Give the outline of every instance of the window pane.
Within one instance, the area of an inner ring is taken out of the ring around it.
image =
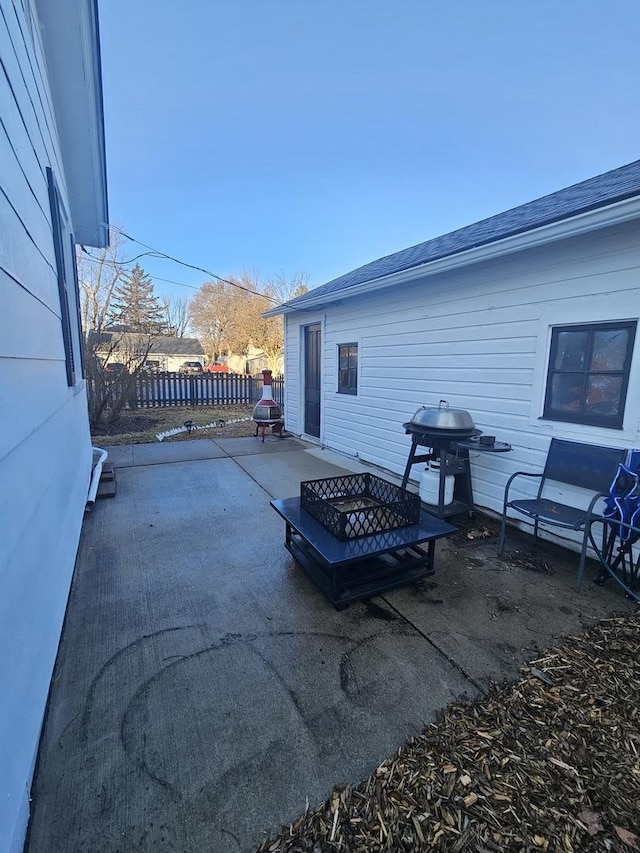
[[[589,335],[588,331],[565,331],[558,333],[558,343],[554,365],[554,369],[559,370],[584,370]]]
[[[582,382],[582,376],[574,376],[570,374],[555,374],[552,379],[551,390],[550,409],[557,411],[578,412],[581,410],[583,385]]]
[[[590,369],[596,371],[623,371],[629,340],[629,329],[609,329],[595,332],[593,351]]]
[[[348,364],[349,360],[347,347],[340,347],[339,352],[339,366],[340,370],[344,370],[348,368]]]
[[[358,362],[357,353],[357,348],[353,347],[350,348],[349,361],[349,367],[353,369],[357,369],[357,360]]]
[[[622,376],[589,376],[587,387],[587,395],[585,411],[596,414],[613,415],[619,414],[620,408],[620,399],[622,387]]]
[[[635,321],[592,323],[584,326],[558,327],[552,330],[552,344],[543,417],[556,420],[598,425],[616,429],[622,428],[631,358],[637,325]]]

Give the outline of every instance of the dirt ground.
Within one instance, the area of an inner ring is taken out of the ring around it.
[[[250,417],[253,408],[252,404],[240,405],[162,408],[139,411],[125,411],[115,423],[92,429],[92,440],[95,445],[102,447],[153,442],[157,440],[157,434],[176,428],[184,426],[185,421],[192,421],[197,428],[190,433],[182,433],[163,440],[186,440],[198,438],[239,437],[254,435],[255,427],[250,420],[231,424],[229,421]],[[201,428],[209,424],[224,421],[224,425],[205,430]]]

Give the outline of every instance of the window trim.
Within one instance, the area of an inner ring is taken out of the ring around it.
[[[50,206],[59,296],[60,301],[62,334],[65,354],[65,366],[68,386],[73,387],[76,383],[73,347],[66,269],[64,257],[64,243],[60,193],[52,169],[47,167],[47,175]]]
[[[637,320],[620,320],[583,323],[570,323],[551,327],[551,337],[547,363],[545,392],[541,419],[622,430],[623,426],[637,327]],[[557,352],[559,337],[562,332],[572,332],[585,331],[590,333],[587,345],[587,365],[593,349],[593,340],[596,332],[615,329],[627,329],[630,334],[629,343],[621,371],[594,371],[586,369],[581,371],[567,371],[557,370],[553,367]],[[608,375],[621,376],[620,403],[618,415],[605,415],[580,411],[575,412],[554,410],[550,406],[553,376],[565,373],[573,373],[586,379],[591,375]]]
[[[69,234],[70,250],[70,254],[72,266],[73,282],[76,306],[76,315],[79,346],[79,369],[80,379],[85,380],[85,341],[82,323],[79,280],[76,259],[76,252],[75,239],[73,234]]]
[[[359,345],[357,341],[344,342],[337,345],[337,393],[352,396],[357,396],[358,392],[359,350]],[[342,385],[341,380],[342,370],[340,366],[341,352],[341,348],[355,348],[356,360],[356,364],[355,368],[345,368],[348,373],[355,376],[355,386],[347,385]]]

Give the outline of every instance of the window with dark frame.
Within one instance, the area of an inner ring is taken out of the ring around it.
[[[70,256],[72,260],[73,283],[76,297],[76,317],[80,356],[79,361],[79,366],[80,378],[85,379],[85,370],[84,366],[85,360],[85,346],[84,335],[82,325],[81,308],[79,294],[79,288],[78,273],[76,261],[76,251],[74,238],[71,233],[69,236],[70,248]]]
[[[62,206],[58,187],[52,170],[47,166],[47,174],[54,243],[61,314],[61,322],[65,355],[67,383],[69,387],[76,386],[76,361],[74,353],[69,293],[68,288],[71,284],[75,285],[75,270],[68,270],[65,261],[65,241],[62,214]],[[71,252],[72,263],[75,263],[75,251]],[[74,278],[73,282],[69,282],[69,271]]]
[[[547,419],[620,429],[622,428],[637,321],[612,322],[553,327],[543,418]]]
[[[338,393],[357,395],[358,356],[358,343],[350,343],[338,345]]]

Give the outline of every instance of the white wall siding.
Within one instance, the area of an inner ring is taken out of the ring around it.
[[[53,169],[64,204],[68,204],[55,123],[36,21],[33,28],[25,18],[22,0],[0,0],[0,104],[0,288],[4,297],[0,319],[0,509],[0,647],[4,650],[0,685],[0,852],[21,849],[28,816],[28,795],[39,735],[71,581],[91,469],[91,451],[84,384],[68,387],[46,169]]]
[[[637,224],[618,227],[445,274],[327,306],[323,328],[323,444],[401,475],[404,469],[411,443],[401,427],[421,405],[437,405],[440,399],[471,412],[478,428],[514,445],[509,454],[479,454],[472,462],[475,498],[478,505],[501,511],[505,481],[516,470],[542,470],[551,436],[625,447],[640,445],[640,398],[633,390],[640,385],[640,329],[636,342],[623,431],[542,420],[551,325],[638,318],[640,314],[640,229]],[[358,396],[337,394],[337,346],[354,341],[359,343]],[[298,361],[299,326],[318,319],[295,314],[287,317],[287,369]],[[287,371],[287,405],[294,413],[301,391]],[[585,494],[564,490],[570,500],[585,501]],[[412,480],[419,479],[418,465],[412,470]],[[289,427],[295,433],[296,418],[292,415]]]

